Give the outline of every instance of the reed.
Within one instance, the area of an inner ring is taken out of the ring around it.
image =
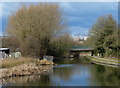
[[[0,62],[2,63],[0,68],[7,68],[12,67],[23,64],[28,63],[35,62],[37,61],[33,58],[29,58],[24,57],[17,59],[13,58],[1,59]]]
[[[1,72],[0,77],[1,78],[6,78],[19,76],[23,76],[37,74],[48,72],[51,68],[52,70],[52,65],[54,65],[54,63],[50,61],[46,60],[41,60],[33,58],[21,58],[17,59],[7,59],[1,60],[2,62],[2,69],[0,69],[0,74]]]

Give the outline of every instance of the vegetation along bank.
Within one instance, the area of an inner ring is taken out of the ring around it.
[[[0,79],[2,80],[10,77],[23,76],[38,74],[40,74],[48,72],[51,70],[54,64],[53,62],[46,60],[41,60],[30,58],[20,58],[18,59],[3,59],[2,64],[3,64],[1,68],[0,69]],[[13,63],[14,62],[16,63]]]

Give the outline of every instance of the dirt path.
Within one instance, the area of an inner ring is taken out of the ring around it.
[[[120,62],[120,61],[107,59],[96,57],[98,56],[93,56],[94,58],[102,60],[114,61],[115,62]]]
[[[92,59],[93,58],[89,59],[93,62],[91,63],[97,64],[104,65],[112,67],[119,67],[120,65],[117,60],[113,60],[101,58],[96,56],[91,56],[94,58]]]

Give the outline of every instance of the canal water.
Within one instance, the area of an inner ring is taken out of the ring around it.
[[[66,59],[59,59],[55,60],[55,64],[56,63],[59,65],[55,65],[51,71],[49,73],[45,74],[30,76],[20,77],[16,77],[10,78],[4,86],[118,86],[118,81],[119,73],[117,68],[110,67],[104,66],[99,65],[91,64],[91,62],[85,58],[76,58],[72,59],[68,58]]]

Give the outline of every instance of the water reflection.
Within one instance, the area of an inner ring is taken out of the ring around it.
[[[35,75],[28,76],[18,77],[10,77],[8,80],[7,78],[3,84],[3,86],[46,86],[46,85],[50,86],[50,85],[49,81],[50,83],[49,78],[50,76],[49,75],[53,73],[53,66],[51,65],[43,65],[42,68],[45,69],[52,69],[50,71],[46,71],[43,73]]]
[[[7,85],[12,86],[37,86],[42,85],[40,86],[49,85],[50,85],[49,81],[50,83],[49,79],[49,75],[43,74],[45,75],[37,75],[31,76],[19,77],[9,78],[11,79],[7,80]]]
[[[118,77],[120,77],[119,73],[117,68],[106,67],[104,66],[91,64],[85,59],[76,59],[72,60],[68,59],[64,59],[66,60],[63,60],[62,64],[56,65],[51,72],[44,74],[31,76],[19,77],[11,78],[7,80],[7,85],[16,86],[117,86],[118,84]],[[74,63],[76,62],[77,64]]]
[[[86,64],[91,63],[86,57],[82,57],[80,58],[56,58],[54,62],[58,64],[78,64],[83,63],[81,64],[85,63],[84,64],[88,63]]]
[[[97,83],[93,81],[95,80],[90,78],[93,77],[90,75],[92,75],[91,71],[93,67],[92,65],[88,65],[82,64],[80,65],[72,65],[68,67],[69,66],[65,67],[60,68],[62,67],[60,66],[59,70],[58,68],[54,69],[54,75],[52,76],[52,80],[61,86],[91,86],[89,85],[93,86],[91,85],[97,85]]]
[[[118,86],[118,82],[120,79],[119,80],[120,74],[120,70],[119,72],[118,68],[108,67],[106,66],[96,65],[96,67],[95,71],[96,69],[95,73],[97,76],[97,78],[95,78],[99,81],[100,85],[107,86]]]

